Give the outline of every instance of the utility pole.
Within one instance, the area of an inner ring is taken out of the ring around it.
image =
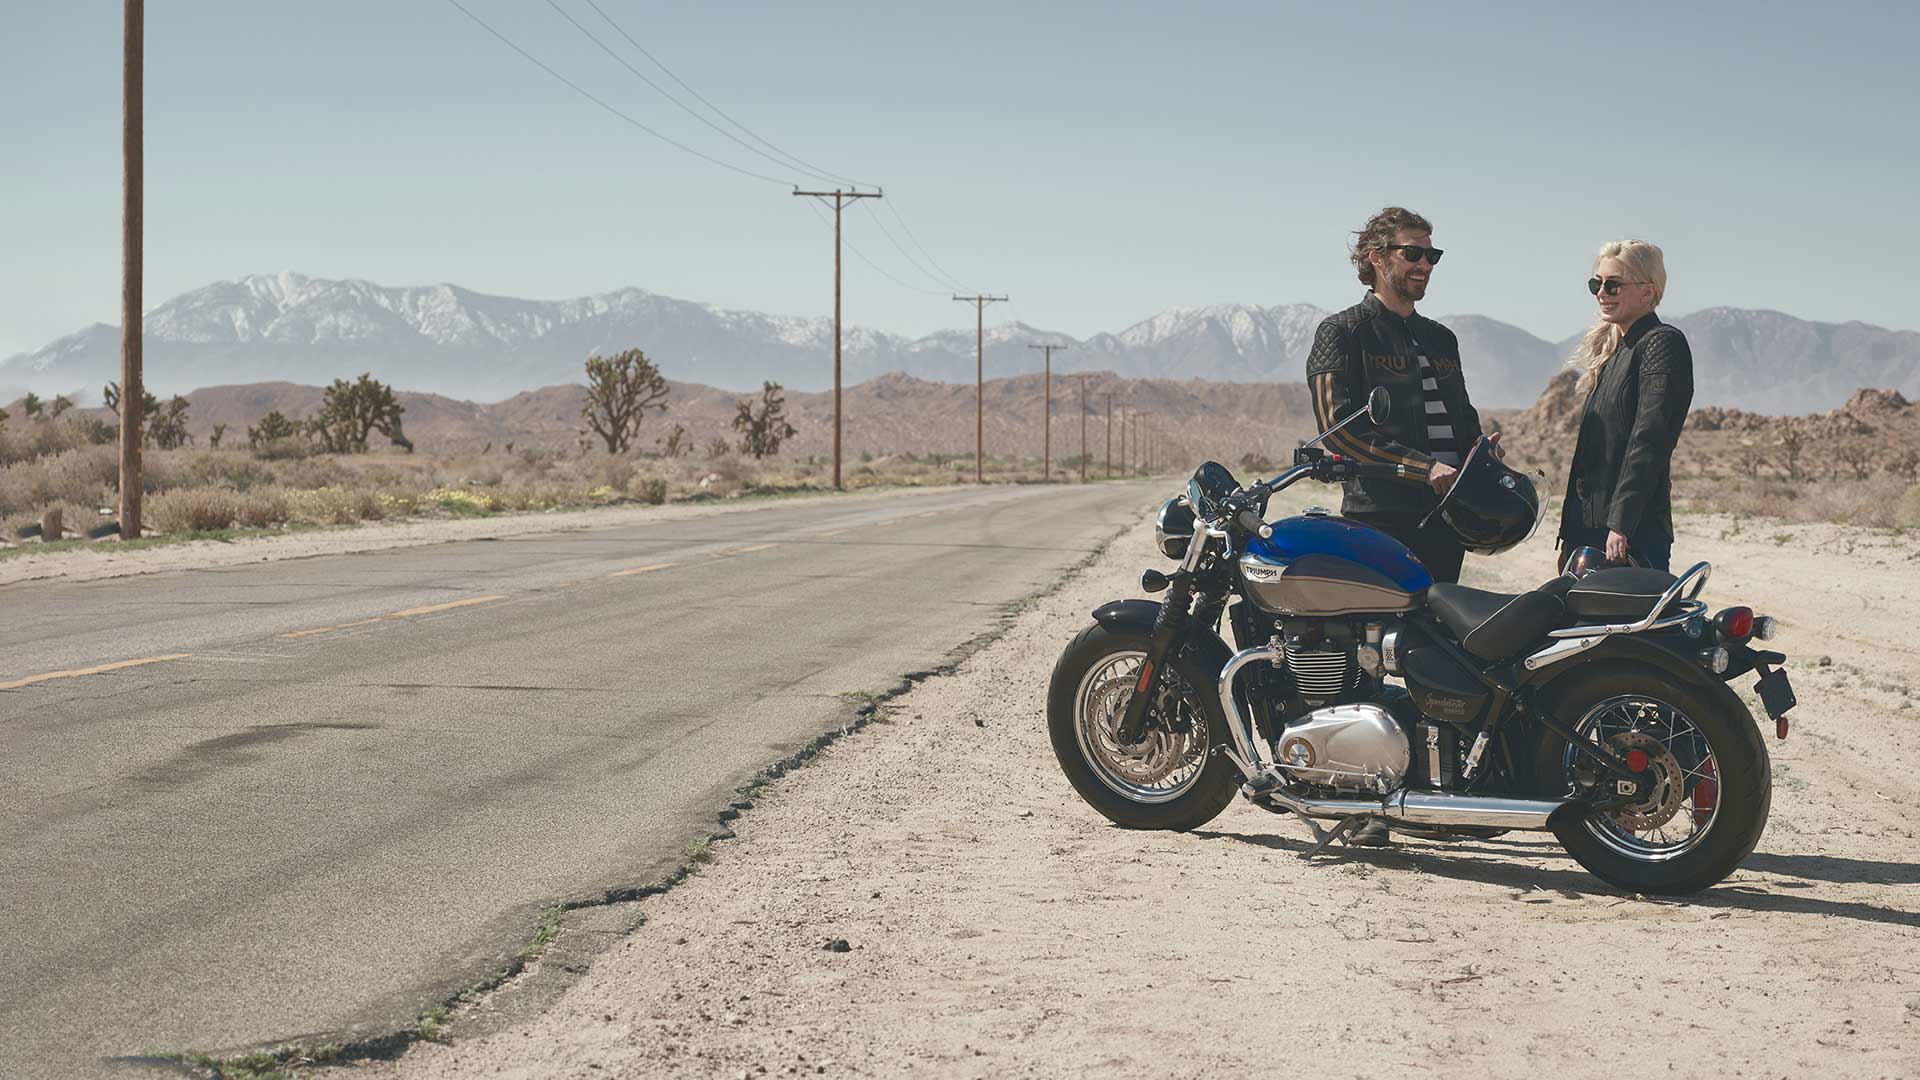
[[[1104,428],[1105,441],[1106,479],[1111,480],[1113,476],[1113,396],[1110,390],[1106,395],[1106,416]]]
[[[1045,355],[1045,401],[1043,449],[1043,482],[1050,482],[1051,384],[1051,356],[1053,351],[1070,349],[1067,345],[1031,345],[1027,348],[1043,350]]]
[[[984,483],[983,472],[983,376],[984,358],[983,311],[986,303],[1007,301],[1008,297],[981,294],[969,297],[953,296],[952,300],[973,303],[976,308],[976,483]]]
[[[141,451],[144,394],[142,372],[143,314],[142,291],[143,247],[143,92],[144,0],[125,0],[123,56],[123,262],[122,269],[119,528],[122,541],[139,539],[142,530],[141,511],[143,489]]]
[[[1080,377],[1081,389],[1080,401],[1081,429],[1080,479],[1083,486],[1087,481],[1088,462],[1087,441],[1087,376],[1084,372]]]
[[[841,316],[842,240],[841,211],[857,199],[883,197],[881,191],[869,192],[835,190],[830,192],[796,190],[792,195],[818,198],[824,201],[830,198],[834,214],[835,247],[834,258],[834,342],[833,365],[833,477],[835,490],[842,490],[842,320]]]

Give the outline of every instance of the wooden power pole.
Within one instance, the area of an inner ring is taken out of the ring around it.
[[[983,377],[984,359],[983,314],[985,303],[1007,301],[1008,297],[981,294],[969,297],[954,296],[952,300],[973,303],[976,308],[976,483],[984,483],[983,472]]]
[[[1106,396],[1106,416],[1104,428],[1105,441],[1106,477],[1109,480],[1113,479],[1113,395],[1110,390]]]
[[[793,195],[818,198],[824,201],[830,199],[834,215],[835,248],[834,257],[834,341],[833,364],[833,481],[835,490],[842,490],[842,242],[841,211],[858,199],[884,197],[880,191],[867,192],[835,190],[830,192],[802,191],[796,188]]]
[[[1070,345],[1045,345],[1029,345],[1029,349],[1039,349],[1044,351],[1045,361],[1045,400],[1043,450],[1043,482],[1050,482],[1051,384],[1051,352],[1069,349]]]
[[[123,263],[122,267],[119,530],[122,541],[140,538],[143,484],[141,453],[144,393],[142,371],[143,311],[142,295],[143,237],[143,97],[144,0],[124,0],[123,99]]]
[[[1081,430],[1080,479],[1082,484],[1087,483],[1088,462],[1087,439],[1087,375],[1083,372],[1080,378],[1081,385],[1080,404]]]

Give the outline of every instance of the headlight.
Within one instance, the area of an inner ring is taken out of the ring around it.
[[[1181,497],[1174,497],[1162,505],[1156,517],[1156,544],[1163,555],[1170,559],[1179,560],[1184,558],[1194,532],[1195,520],[1193,510]]]

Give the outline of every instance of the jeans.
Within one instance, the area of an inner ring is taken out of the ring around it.
[[[1578,524],[1582,519],[1582,509],[1578,495],[1569,498],[1563,513],[1563,525],[1560,536],[1562,562],[1575,549],[1585,546],[1595,547],[1604,551],[1609,530],[1606,526],[1590,527]],[[1670,573],[1672,539],[1643,524],[1628,540],[1629,557],[1650,567]]]

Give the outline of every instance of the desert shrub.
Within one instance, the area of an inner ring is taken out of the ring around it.
[[[352,478],[352,473],[341,465],[338,459],[324,455],[289,460],[277,466],[274,470],[280,483],[289,488],[304,489],[314,489],[347,486]]]
[[[1920,483],[1907,488],[1901,496],[1896,519],[1896,524],[1904,528],[1913,528],[1920,527]]]
[[[281,461],[305,459],[316,452],[312,444],[302,436],[295,435],[278,438],[262,440],[254,445],[252,451],[258,458],[268,461]]]
[[[146,501],[143,520],[158,532],[167,533],[211,531],[235,527],[262,528],[280,525],[288,519],[288,500],[283,492],[270,489],[246,493],[218,487],[176,488],[158,493]]]
[[[489,493],[461,489],[437,488],[427,493],[421,501],[435,505],[456,516],[483,516],[497,511],[501,508],[499,499]]]
[[[650,505],[659,505],[665,502],[668,491],[668,483],[663,476],[638,477],[628,488],[635,498]]]
[[[331,485],[312,489],[289,489],[285,494],[289,520],[321,525],[350,524],[360,521],[380,520],[386,516],[387,506],[377,492]]]
[[[599,460],[597,474],[603,485],[611,489],[623,491],[628,488],[637,472],[637,467],[631,459],[610,456]]]
[[[143,523],[161,533],[202,532],[230,528],[241,515],[240,503],[243,497],[234,491],[218,488],[177,488],[161,492],[147,499],[143,509]]]
[[[0,467],[0,515],[24,514],[57,503],[68,502],[91,506],[103,505],[117,488],[118,466],[117,452],[113,447],[83,446],[38,459]]]

